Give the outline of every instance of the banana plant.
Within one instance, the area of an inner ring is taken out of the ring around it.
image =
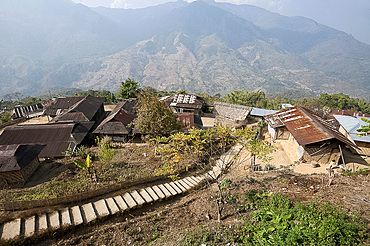
[[[90,168],[92,162],[90,156],[90,154],[88,154],[86,158],[85,163],[75,160],[74,163],[76,165],[81,168],[81,169],[86,170],[89,172],[89,168]]]
[[[84,162],[76,161],[75,159],[74,164],[76,165],[82,169],[87,171],[89,174],[91,182],[92,181],[97,182],[97,177],[96,172],[91,172],[92,159],[91,158],[89,153],[86,158],[85,163]]]

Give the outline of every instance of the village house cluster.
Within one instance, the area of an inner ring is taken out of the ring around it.
[[[88,96],[84,97],[72,97],[56,98],[45,105],[19,106],[15,108],[13,118],[27,118],[42,117],[47,118],[45,122],[34,124],[25,123],[5,127],[0,137],[0,182],[9,184],[26,182],[37,168],[39,164],[39,158],[60,158],[67,149],[73,150],[82,145],[92,145],[96,137],[108,136],[115,142],[140,142],[142,138],[140,131],[131,123],[137,116],[136,99],[127,99],[117,103],[109,110],[105,110],[104,98]],[[257,108],[220,102],[216,102],[210,106],[206,104],[204,99],[196,95],[184,94],[171,95],[158,99],[165,102],[183,125],[183,129],[211,127],[216,124],[237,128],[244,127],[255,127],[261,121],[265,122],[265,130],[271,145],[276,141],[281,141],[290,146],[295,161],[305,162],[312,161],[324,164],[333,160],[338,165],[346,163],[345,156],[349,154],[365,156],[370,156],[370,135],[361,134],[356,130],[366,123],[360,118],[370,119],[370,115],[365,115],[351,111],[333,110],[326,121],[313,112],[300,106],[284,105],[280,111]]]

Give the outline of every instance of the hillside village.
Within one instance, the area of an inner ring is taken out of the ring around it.
[[[217,164],[212,165],[203,170],[187,161],[176,168],[177,181],[168,184],[171,180],[165,175],[158,175],[157,171],[163,164],[155,151],[157,147],[148,140],[150,133],[143,132],[133,124],[138,117],[140,106],[136,98],[124,99],[115,103],[107,103],[104,98],[89,96],[57,97],[44,105],[18,106],[14,109],[12,125],[4,127],[0,136],[0,185],[1,191],[0,212],[2,216],[0,234],[2,240],[20,240],[27,243],[24,238],[37,238],[45,232],[59,228],[69,228],[92,222],[96,218],[108,217],[121,210],[126,211],[121,206],[121,196],[127,209],[131,207],[123,192],[139,192],[137,196],[141,203],[131,194],[135,204],[130,211],[146,211],[146,204],[152,204],[157,200],[168,200],[163,202],[168,207],[171,200],[167,199],[166,192],[171,196],[182,193],[194,195],[205,192],[207,170],[213,170],[212,182],[221,182],[234,169],[224,166],[214,170]],[[181,93],[155,98],[160,102],[164,103],[181,124],[181,132],[188,133],[192,129],[207,130],[219,125],[231,129],[253,129],[254,139],[265,142],[276,150],[268,154],[270,161],[256,158],[259,153],[243,152],[233,155],[237,157],[244,156],[246,161],[237,166],[239,174],[256,175],[255,181],[263,179],[263,174],[285,183],[290,178],[280,178],[289,174],[295,180],[305,179],[303,190],[314,193],[319,191],[311,181],[322,179],[321,186],[327,189],[341,189],[341,173],[364,173],[361,183],[365,186],[369,176],[367,171],[370,164],[370,132],[363,133],[356,130],[368,124],[361,119],[370,120],[370,115],[347,110],[331,110],[325,119],[305,107],[284,104],[277,110],[220,102],[208,105],[203,97],[193,94]],[[78,180],[77,188],[62,190],[60,194],[52,190],[51,195],[27,195],[27,191],[51,183],[70,185],[72,180]],[[162,182],[178,192],[163,191],[163,198],[153,189],[143,187],[156,187]],[[83,212],[79,223],[72,211],[77,206]],[[370,207],[369,196],[363,198],[364,204],[363,209]],[[85,209],[85,204],[91,204],[92,213],[91,217]],[[89,171],[90,156],[94,167],[93,171]],[[98,206],[104,206],[105,212],[101,213]],[[110,157],[102,156],[104,147],[106,152]],[[362,215],[370,219],[368,212]],[[98,224],[107,222],[96,222],[94,229]],[[53,222],[54,216],[59,222]],[[129,175],[122,178],[122,173]],[[65,208],[70,212],[67,216]],[[296,184],[300,181],[290,181]]]

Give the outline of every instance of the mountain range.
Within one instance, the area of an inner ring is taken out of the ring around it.
[[[65,0],[1,0],[0,5],[0,96],[9,93],[20,92],[24,95],[34,95],[42,91],[58,88],[73,88],[117,91],[121,82],[130,77],[139,82],[142,87],[150,86],[160,90],[178,90],[183,89],[189,92],[206,92],[210,94],[223,93],[243,88],[250,90],[262,90],[268,93],[290,89],[299,90],[310,94],[331,93],[342,93],[370,100],[370,45],[364,44],[347,34],[303,17],[287,17],[250,5],[236,5],[205,0],[193,2],[179,1],[141,9],[129,9],[91,8]]]

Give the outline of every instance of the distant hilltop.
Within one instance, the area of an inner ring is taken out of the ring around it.
[[[346,33],[327,27],[307,18],[282,16],[254,6],[198,1],[191,3],[183,1],[172,2],[148,8],[132,10],[101,8],[91,8],[68,1],[58,0],[52,2],[45,0],[21,1],[3,0],[0,4],[0,28],[2,35],[0,42],[0,95],[19,92],[26,96],[54,88],[72,88],[117,91],[121,82],[130,77],[140,82],[142,87],[150,86],[159,90],[185,90],[191,93],[204,92],[211,94],[224,93],[244,88],[255,91],[261,89],[267,93],[282,91],[292,89],[312,94],[331,93],[343,93],[356,97],[369,99],[370,91],[370,45],[362,43]]]

